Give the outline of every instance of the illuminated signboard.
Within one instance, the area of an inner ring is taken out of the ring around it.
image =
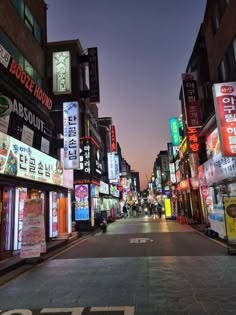
[[[70,52],[68,51],[61,51],[59,52],[53,52],[52,56],[53,60],[52,66],[53,68],[53,93],[56,94],[66,94],[71,93],[71,63]]]
[[[206,145],[207,159],[210,159],[216,155],[220,153],[220,141],[219,137],[218,128],[216,128],[211,134],[206,137]]]
[[[52,101],[48,96],[34,81],[29,74],[22,69],[20,65],[18,65],[15,59],[11,57],[9,53],[5,49],[1,44],[0,46],[0,63],[14,76],[17,81],[39,101],[48,109],[51,110],[52,106]]]
[[[111,145],[111,152],[117,152],[117,148],[116,135],[116,129],[114,125],[110,125],[110,129]]]
[[[89,220],[89,188],[87,184],[82,184],[84,185],[75,185],[75,220]]]
[[[108,159],[108,177],[110,181],[111,182],[115,183],[119,183],[119,156],[117,154],[113,153],[107,153]]]
[[[214,84],[213,88],[214,102],[217,120],[218,130],[220,138],[220,144],[223,157],[224,156],[231,156],[236,157],[236,82],[229,82],[225,83]]]
[[[199,145],[198,137],[197,133],[198,133],[196,128],[187,128],[187,136],[188,148],[188,152],[191,153],[198,153],[199,151],[200,143]]]
[[[63,187],[63,168],[61,162],[27,145],[20,141],[1,132],[0,133],[0,174],[3,174],[23,178],[40,182],[58,185]]]
[[[89,84],[90,98],[90,102],[93,103],[99,103],[100,101],[99,79],[98,63],[98,59],[97,48],[95,47],[93,48],[88,48],[89,68]]]
[[[79,168],[79,117],[78,102],[64,102],[63,105],[63,111],[64,133],[64,168],[67,169],[75,169]]]
[[[109,184],[106,183],[102,181],[100,181],[99,192],[105,194],[107,194],[108,196],[109,192]]]
[[[179,131],[179,123],[178,118],[170,118],[169,122],[170,126],[171,141],[173,146],[179,146],[181,142],[181,137]]]
[[[190,184],[189,179],[184,179],[186,180],[183,180],[177,184],[177,190],[182,191],[180,190],[184,190],[190,188]]]
[[[194,73],[184,73],[186,74],[182,74],[182,79],[183,99],[185,107],[185,112],[188,128],[193,127],[197,128],[202,126],[202,121],[200,109],[200,102],[198,94],[198,90],[197,81]]]

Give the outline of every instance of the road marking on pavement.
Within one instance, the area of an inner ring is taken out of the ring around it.
[[[117,311],[124,311],[124,315],[133,315],[134,313],[134,306],[124,306],[126,307],[120,306],[122,307],[92,307],[90,311],[92,312],[101,311],[109,312],[114,311],[112,312]]]
[[[124,315],[134,315],[135,306],[112,306],[114,307],[109,306],[105,306],[103,307],[90,307],[92,308],[84,307],[60,308],[54,308],[32,309],[14,309],[5,311],[1,310],[0,309],[0,314],[3,315],[24,315],[45,314],[43,313],[52,314],[62,314],[60,313],[67,314],[65,313],[72,315],[82,315],[83,311],[86,310],[86,314],[89,315],[90,313],[97,312],[104,312],[101,314],[113,315],[117,312],[121,313],[122,311]]]
[[[134,244],[141,243],[148,243],[153,242],[153,240],[149,238],[132,238],[128,240],[130,241],[129,242]]]

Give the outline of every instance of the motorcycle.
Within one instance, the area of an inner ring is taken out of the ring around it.
[[[106,232],[107,228],[107,224],[108,226],[106,219],[103,218],[99,226],[100,226],[101,229],[103,233]]]

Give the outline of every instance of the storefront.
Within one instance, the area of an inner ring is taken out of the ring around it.
[[[219,237],[224,238],[226,237],[225,227],[224,206],[224,197],[236,197],[236,159],[232,157],[222,157],[222,153],[219,153],[213,157],[203,164],[206,181],[207,186],[205,186],[203,192],[204,192],[203,197],[207,208],[209,221],[211,228],[219,234]]]
[[[71,232],[71,216],[70,193],[67,188],[63,186],[63,170],[61,162],[43,153],[12,137],[0,132],[0,158],[1,164],[0,175],[0,233],[1,237],[0,242],[0,257],[3,259],[18,252],[21,247],[24,213],[24,209],[26,200],[41,199],[45,224],[44,229],[46,238],[61,236]]]
[[[177,221],[183,223],[187,223],[193,216],[192,206],[191,195],[190,185],[190,181],[187,177],[187,179],[182,180],[177,184],[178,198],[178,212]]]
[[[100,204],[98,200],[99,196],[99,189],[101,176],[102,172],[101,153],[99,146],[95,140],[91,137],[81,137],[80,140],[80,157],[81,155],[80,170],[74,170],[74,190],[75,194],[74,199],[74,213],[73,218],[76,223],[76,227],[78,231],[87,230],[93,229],[95,225],[95,220],[94,215],[95,211],[99,211]]]

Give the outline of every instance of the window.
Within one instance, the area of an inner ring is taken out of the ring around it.
[[[38,24],[32,14],[28,6],[26,5],[24,0],[11,0],[15,8],[24,21],[26,26],[33,35],[34,37],[38,42],[41,46],[42,39],[41,38],[41,30]]]
[[[220,64],[218,68],[219,76],[220,81],[222,82],[226,81],[226,73],[225,64],[225,60],[223,59]]]
[[[11,0],[12,2],[12,3],[20,16],[23,18],[24,14],[24,1],[22,0]]]
[[[42,87],[42,79],[38,72],[37,72],[27,60],[21,53],[14,45],[4,33],[0,32],[0,42],[4,47],[11,55],[21,67],[21,68],[29,74],[37,85],[40,87]]]
[[[34,30],[34,20],[32,15],[27,5],[25,5],[24,18],[25,23],[28,28],[29,29],[32,34]]]
[[[226,0],[217,0],[216,5],[214,9],[213,14],[211,18],[212,30],[213,35],[215,35],[220,25],[220,23],[222,19],[225,12],[225,10],[228,4],[228,1]]]
[[[236,36],[229,46],[226,52],[224,57],[219,66],[219,77],[221,81],[236,80]]]

